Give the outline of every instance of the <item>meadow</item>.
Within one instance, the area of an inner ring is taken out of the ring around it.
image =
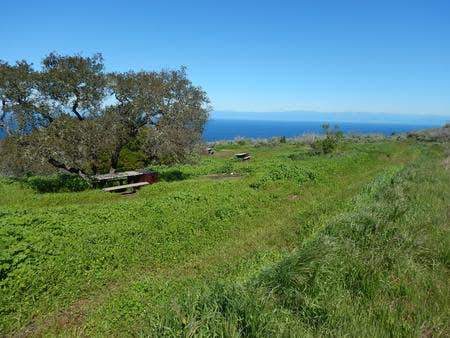
[[[132,196],[108,194],[98,190],[40,193],[28,182],[3,178],[0,182],[0,332],[2,336],[221,336],[231,337],[302,336],[448,336],[450,324],[450,290],[448,286],[450,261],[450,171],[448,143],[402,140],[343,141],[332,154],[312,155],[307,144],[288,141],[256,146],[245,142],[217,144],[215,155],[203,155],[197,164],[153,167],[161,174],[161,182],[145,187]],[[248,151],[253,159],[244,162],[233,159],[233,153]]]

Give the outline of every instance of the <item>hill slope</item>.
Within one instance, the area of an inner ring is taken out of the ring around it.
[[[291,144],[254,148],[247,144],[221,146],[214,156],[203,158],[200,164],[158,168],[168,181],[146,187],[134,196],[125,197],[94,191],[77,193],[37,194],[19,183],[3,181],[0,185],[1,277],[1,332],[5,334],[133,335],[168,336],[193,334],[239,336],[343,334],[386,335],[444,334],[449,325],[448,308],[449,225],[450,174],[445,165],[446,150],[443,145],[408,142],[343,143],[334,155],[308,156],[304,146]],[[253,159],[247,163],[230,160],[234,152],[250,151]]]

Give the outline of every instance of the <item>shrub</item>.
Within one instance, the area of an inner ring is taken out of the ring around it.
[[[311,153],[314,154],[328,154],[334,152],[337,147],[337,141],[335,138],[327,136],[325,139],[322,139],[315,142],[311,144]]]
[[[167,182],[174,181],[179,181],[187,179],[191,176],[190,175],[181,171],[182,170],[174,169],[172,170],[164,171],[160,173],[159,174],[160,179],[163,181],[169,181]]]
[[[444,127],[438,128],[429,129],[413,132],[408,133],[407,136],[409,138],[415,139],[419,141],[426,142],[450,142],[450,124],[448,123],[443,126]]]
[[[250,141],[253,145],[255,148],[262,147],[273,147],[277,146],[281,143],[282,143],[280,138],[276,137],[271,137],[273,138],[263,138],[253,139]]]
[[[301,144],[311,144],[321,139],[323,139],[323,135],[316,134],[312,133],[306,133],[301,136],[296,137],[290,140],[294,143]]]
[[[138,151],[132,149],[124,148],[121,153],[119,163],[118,169],[119,171],[128,170],[132,170],[138,168],[143,168],[147,164],[145,155],[142,151],[138,150]]]
[[[311,154],[327,154],[331,153],[336,150],[338,142],[344,136],[343,132],[339,130],[337,125],[332,130],[329,124],[324,124],[322,128],[326,137],[322,139],[316,141],[311,144]]]
[[[248,142],[247,141],[245,138],[241,137],[236,137],[234,140],[235,143],[239,145],[244,145]]]
[[[307,153],[299,152],[295,152],[297,153],[292,153],[288,155],[287,156],[288,159],[295,161],[300,160],[304,160],[310,157],[311,154]]]
[[[233,172],[234,170],[234,166],[235,160],[233,159],[229,159],[231,160],[227,160],[223,165],[218,168],[218,173],[222,173],[229,174]]]
[[[24,183],[30,187],[38,192],[43,193],[70,192],[76,192],[85,190],[90,187],[88,182],[77,176],[71,175],[52,175],[50,176],[35,176],[29,177],[24,180]]]

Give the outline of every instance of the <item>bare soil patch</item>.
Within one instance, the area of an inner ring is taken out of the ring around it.
[[[233,173],[229,174],[212,174],[204,176],[206,178],[216,180],[236,179],[242,178],[241,177],[241,175]]]

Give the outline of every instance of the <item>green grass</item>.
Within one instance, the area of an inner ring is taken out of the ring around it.
[[[449,326],[448,287],[450,174],[442,164],[446,151],[442,145],[407,142],[343,143],[335,154],[310,156],[306,148],[291,144],[253,148],[248,145],[220,146],[215,155],[202,158],[199,164],[157,168],[165,181],[142,189],[137,195],[126,197],[89,190],[85,192],[41,194],[22,183],[3,180],[0,184],[0,331],[4,334],[61,335],[239,336],[322,335],[406,336],[423,334],[446,335]],[[213,180],[204,175],[236,172],[241,178]],[[250,151],[253,160],[246,162],[232,160],[232,154],[242,151]]]

